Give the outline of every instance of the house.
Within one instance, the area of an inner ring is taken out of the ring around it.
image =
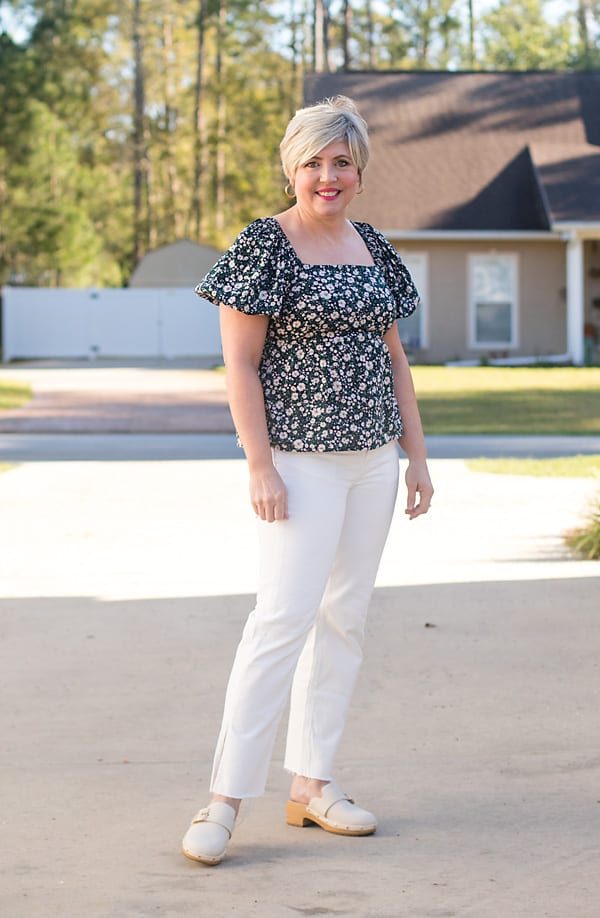
[[[369,221],[382,230],[404,258],[421,292],[423,307],[401,325],[401,335],[417,359],[432,362],[460,359],[545,357],[583,363],[586,339],[600,341],[600,72],[378,72],[311,73],[305,79],[305,99],[308,104],[340,93],[353,98],[370,126],[371,158],[365,176],[365,193],[353,201],[351,218]]]

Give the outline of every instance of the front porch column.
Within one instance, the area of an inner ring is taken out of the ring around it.
[[[583,239],[574,234],[568,238],[566,256],[566,315],[567,337],[567,351],[573,364],[580,366],[584,363],[584,261]]]

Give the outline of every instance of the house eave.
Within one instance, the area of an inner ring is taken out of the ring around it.
[[[391,241],[474,241],[499,242],[508,241],[512,242],[519,241],[527,242],[538,241],[561,241],[561,231],[557,229],[555,224],[555,229],[550,231],[528,231],[518,230],[514,231],[486,230],[447,230],[429,229],[419,230],[387,229],[382,230],[383,235]]]
[[[600,239],[600,222],[594,221],[557,221],[553,223],[553,228],[556,232],[560,233],[563,238],[569,238],[573,236],[589,239]]]

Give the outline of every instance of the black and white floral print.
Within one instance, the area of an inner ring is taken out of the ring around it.
[[[402,424],[395,396],[390,354],[382,338],[397,318],[412,314],[418,303],[418,294],[408,272],[390,243],[368,223],[353,223],[372,254],[375,265],[303,265],[277,220],[267,217],[250,223],[196,288],[196,293],[212,302],[223,304],[250,314],[267,314],[270,318],[259,373],[263,387],[270,443],[286,451],[351,451],[377,448],[402,434]]]

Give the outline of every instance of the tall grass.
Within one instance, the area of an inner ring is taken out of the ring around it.
[[[19,407],[31,400],[32,396],[31,388],[27,385],[4,380],[0,380],[0,411],[3,411]]]
[[[566,534],[565,539],[568,546],[588,560],[600,560],[600,497],[598,497],[590,513],[587,523],[582,527],[574,530]]]

